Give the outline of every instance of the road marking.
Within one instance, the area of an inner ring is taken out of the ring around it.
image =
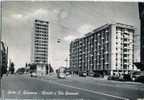
[[[76,87],[68,85],[63,84],[58,82],[56,82],[52,81],[54,82],[50,81],[51,83],[63,86],[75,89],[77,89],[88,92],[101,95],[107,96],[119,99],[124,100],[131,100],[129,98],[116,96],[114,95],[108,94],[101,92],[99,92],[87,89],[83,88]]]
[[[103,86],[115,87],[122,88],[126,88],[134,90],[144,91],[144,86],[144,85],[142,84],[143,83],[132,83],[128,84],[128,82],[112,81],[110,82],[115,83],[120,83],[115,85],[114,85],[102,83],[95,83],[94,81],[95,84]],[[90,78],[97,81],[96,77],[95,79],[90,77],[86,77],[85,79],[90,79]],[[141,84],[139,85],[139,89],[137,86],[139,84]],[[73,79],[77,81],[79,80],[75,79]],[[88,83],[89,83],[89,81],[85,81]],[[81,80],[84,81],[86,80]],[[140,85],[143,85],[143,86],[141,86]],[[102,79],[102,81],[103,81],[103,80]],[[91,84],[92,84],[92,83],[91,82]],[[135,87],[134,88],[134,86],[135,86]]]
[[[67,87],[80,90],[92,93],[106,96],[115,98],[123,100],[131,100],[129,98],[117,96],[109,94],[104,93],[102,92],[98,92],[93,90],[82,88],[77,87],[69,85],[67,85],[57,82],[55,82],[51,80],[47,81],[49,80],[36,79],[39,80],[51,83],[58,85]]]
[[[115,85],[102,83],[95,83],[95,84],[103,86],[115,87],[122,88],[126,88],[134,90],[137,90],[144,91],[144,87],[143,86],[140,88],[132,86],[134,85],[122,84],[117,84]],[[88,83],[93,84],[93,83],[88,82],[90,81],[85,81]]]
[[[115,85],[102,83],[95,83],[95,84],[103,86],[115,87],[118,88],[116,87],[121,88],[126,88],[134,90],[144,91],[144,86],[140,87],[142,88],[133,87],[133,85],[124,84],[126,85],[124,85],[121,81],[122,84],[121,85],[117,84]],[[64,80],[62,81],[72,82],[74,81],[68,80]],[[93,84],[93,83],[88,82],[90,81],[85,81],[88,83]],[[74,79],[76,81],[80,81],[75,79]],[[84,81],[83,79],[82,81]],[[119,81],[119,83],[120,83],[120,82]]]

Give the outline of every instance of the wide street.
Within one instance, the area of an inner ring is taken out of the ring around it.
[[[137,100],[144,99],[144,84],[140,83],[132,82],[124,82],[112,81],[98,78],[86,77],[77,77],[79,76],[68,77],[65,79],[57,79],[56,76],[51,76],[43,78],[32,78],[26,75],[11,75],[7,76],[4,76],[2,80],[2,100],[21,100],[26,99],[26,100],[30,99],[39,100]]]

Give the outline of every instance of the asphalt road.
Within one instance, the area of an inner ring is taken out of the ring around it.
[[[2,99],[6,100],[9,99],[9,100],[16,99],[24,99],[29,100],[27,99],[44,100],[133,100],[144,99],[144,84],[140,83],[125,82],[111,81],[102,79],[98,79],[87,77],[86,78],[82,77],[78,77],[76,76],[72,77],[68,77],[65,79],[57,79],[56,77],[52,77],[46,78],[48,77],[42,78],[32,78],[28,76],[22,75],[10,75],[12,76],[7,76],[3,77],[2,82]]]

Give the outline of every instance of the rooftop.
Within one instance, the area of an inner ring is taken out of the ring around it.
[[[97,28],[86,34],[85,35],[84,37],[78,38],[71,42],[75,42],[86,37],[90,36],[95,33],[107,28],[108,27],[110,27],[112,25],[118,26],[123,28],[127,28],[130,29],[135,30],[135,27],[131,25],[124,24],[120,23],[114,23],[110,24],[106,24],[102,26]]]

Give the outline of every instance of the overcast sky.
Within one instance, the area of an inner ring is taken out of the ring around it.
[[[135,26],[136,27],[135,40],[138,42],[135,42],[135,59],[139,59],[139,24],[138,7],[136,2],[130,3],[114,2],[116,3],[108,2],[74,2],[76,1],[70,2],[43,2],[32,2],[28,1],[24,2],[25,1],[17,2],[12,2],[8,1],[10,2],[3,2],[2,13],[2,22],[3,20],[2,26],[3,30],[2,31],[2,40],[7,43],[7,44],[9,48],[9,59],[11,59],[15,64],[17,68],[25,66],[26,61],[28,64],[30,61],[31,43],[32,25],[32,21],[35,19],[41,19],[46,20],[50,22],[49,33],[49,63],[51,63],[54,68],[57,68],[63,65],[66,65],[65,59],[69,57],[69,47],[70,41],[76,38],[80,37],[98,27],[107,23],[118,22]],[[57,43],[57,39],[61,39],[61,43]]]

